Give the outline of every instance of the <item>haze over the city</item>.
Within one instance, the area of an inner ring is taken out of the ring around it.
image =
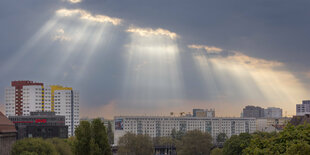
[[[297,1],[280,0],[270,1],[265,0],[245,1],[218,1],[158,0],[154,1],[132,0],[43,0],[10,0],[0,2],[0,108],[4,112],[4,90],[14,80],[27,80],[43,82],[47,84],[59,84],[72,87],[80,92],[80,107],[81,117],[100,117],[111,118],[116,115],[167,115],[171,112],[190,112],[192,108],[215,108],[217,116],[240,116],[243,106],[252,105],[264,107],[278,107],[283,108],[283,116],[294,116],[296,104],[300,104],[302,100],[310,99],[310,43],[310,12],[309,8],[310,2],[305,0]]]

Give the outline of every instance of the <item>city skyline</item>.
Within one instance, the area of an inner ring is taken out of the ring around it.
[[[140,0],[118,2],[114,1],[61,0],[55,1],[13,1],[0,1],[1,16],[0,35],[0,106],[4,107],[4,90],[15,80],[25,80],[38,81],[50,84],[58,84],[72,87],[80,91],[80,117],[99,117],[112,118],[119,115],[139,114],[158,115],[174,112],[190,111],[194,108],[215,108],[217,116],[240,116],[243,107],[250,105],[265,107],[278,107],[283,109],[283,116],[290,116],[295,115],[296,105],[310,98],[310,72],[309,68],[310,48],[308,44],[310,21],[307,16],[310,12],[307,8],[310,2],[304,1],[295,2],[287,1],[256,1],[252,3],[240,1],[222,2],[198,1],[194,3],[187,1],[155,1],[146,3]]]

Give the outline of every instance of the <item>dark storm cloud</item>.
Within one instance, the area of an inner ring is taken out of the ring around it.
[[[3,89],[8,86],[11,80],[32,80],[45,82],[51,84],[61,84],[79,89],[81,93],[83,104],[94,107],[107,104],[114,100],[120,100],[122,96],[123,86],[126,76],[126,45],[131,43],[130,33],[126,32],[127,27],[134,26],[144,28],[161,28],[176,33],[179,37],[175,40],[179,48],[180,69],[184,87],[184,95],[179,100],[215,102],[220,98],[234,102],[247,97],[246,93],[238,89],[238,76],[232,76],[227,73],[215,73],[215,83],[208,81],[207,86],[202,84],[206,80],[193,58],[196,52],[187,47],[192,44],[213,46],[223,48],[223,52],[204,55],[210,58],[224,58],[235,55],[234,51],[240,51],[245,55],[254,58],[283,63],[287,69],[304,82],[303,85],[309,85],[307,76],[310,54],[309,50],[310,30],[310,18],[309,1],[268,0],[252,1],[218,1],[158,0],[154,1],[136,0],[84,0],[79,3],[72,4],[64,0],[57,1],[53,0],[45,1],[31,0],[23,1],[12,0],[0,2],[0,68],[6,65],[36,33],[47,22],[53,19],[56,10],[63,9],[82,9],[94,16],[98,14],[123,19],[119,26],[109,26],[108,32],[103,33],[99,38],[105,41],[99,44],[91,58],[83,75],[77,80],[87,54],[92,46],[93,35],[98,33],[96,25],[87,29],[86,42],[79,45],[65,62],[55,72],[55,67],[70,48],[70,37],[74,39],[73,35],[78,33],[73,30],[74,27],[82,27],[84,22],[70,18],[63,18],[59,21],[60,25],[52,29],[47,35],[43,36],[15,66],[6,71],[0,70],[0,93],[3,94]],[[247,75],[247,81],[256,94],[255,98],[262,98],[263,96],[253,80]],[[208,74],[217,68],[209,64]],[[217,77],[229,77],[224,82]],[[56,34],[58,29],[63,29],[64,33]],[[247,65],[251,65],[251,61],[247,61]],[[205,88],[210,86],[216,89]],[[58,39],[52,39],[58,35]],[[152,101],[155,105],[157,100]]]
[[[198,1],[176,0],[167,1],[163,0],[155,1],[126,0],[120,1],[107,0],[103,1],[90,1],[84,0],[80,6],[95,12],[103,12],[115,16],[123,18],[132,23],[146,27],[161,27],[172,31],[182,36],[182,39],[189,43],[206,44],[213,45],[229,49],[242,51],[251,56],[263,58],[269,60],[277,60],[304,69],[310,64],[307,60],[310,56],[308,40],[310,39],[310,20],[308,17],[310,13],[309,7],[310,1],[295,1],[281,0],[271,1],[267,0],[259,1]]]

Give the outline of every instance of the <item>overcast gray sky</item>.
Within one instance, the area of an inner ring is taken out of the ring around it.
[[[245,105],[256,105],[264,107],[274,106],[283,108],[289,116],[295,114],[295,104],[301,103],[302,99],[309,99],[310,77],[310,29],[310,2],[305,0],[296,1],[280,0],[255,0],[213,1],[199,0],[195,1],[181,0],[158,0],[154,1],[136,0],[28,0],[1,0],[0,6],[0,104],[4,104],[4,89],[9,86],[11,80],[30,80],[42,82],[49,84],[59,84],[72,87],[80,91],[81,97],[81,115],[91,117],[102,117],[110,118],[115,115],[134,114],[167,114],[171,111],[178,112],[184,111],[189,112],[193,108],[216,108],[216,116],[238,116]]]

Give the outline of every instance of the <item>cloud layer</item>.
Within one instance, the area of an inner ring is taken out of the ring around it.
[[[113,18],[108,16],[102,15],[93,15],[87,11],[80,9],[60,9],[56,11],[56,13],[62,16],[67,16],[67,17],[75,15],[78,15],[80,18],[81,19],[95,22],[104,23],[109,22],[107,23],[112,23],[114,25],[118,25],[120,24],[122,20],[118,18]]]
[[[73,87],[81,91],[81,110],[82,116],[100,116],[111,117],[120,114],[169,113],[169,111],[191,111],[191,108],[216,108],[217,115],[225,115],[238,116],[243,106],[247,105],[272,106],[282,107],[290,115],[295,114],[295,105],[308,97],[309,83],[309,35],[310,20],[306,15],[310,13],[308,8],[309,2],[304,1],[281,3],[266,1],[260,1],[246,2],[242,1],[224,2],[198,1],[194,3],[185,0],[173,1],[121,1],[81,1],[75,0],[54,2],[48,1],[12,1],[0,1],[1,18],[0,31],[1,35],[0,72],[0,98],[3,99],[4,89],[13,80],[32,80],[55,84],[60,84]]]
[[[197,49],[203,49],[208,53],[218,53],[223,51],[224,50],[218,47],[212,46],[202,45],[198,45],[192,44],[194,45],[188,45],[188,48]]]
[[[166,36],[172,39],[175,39],[179,36],[176,33],[172,32],[171,32],[168,30],[167,30],[160,28],[155,29],[155,30],[151,28],[141,28],[133,27],[134,26],[130,27],[126,30],[127,32],[136,33],[142,36],[152,36],[150,35],[160,36],[158,35]]]

